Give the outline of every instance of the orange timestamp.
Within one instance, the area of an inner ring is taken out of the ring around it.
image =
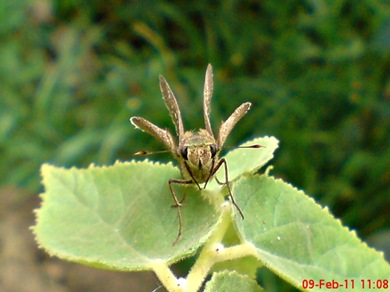
[[[354,279],[347,279],[339,281],[333,279],[329,280],[321,279],[316,280],[312,279],[303,279],[301,284],[303,289],[315,289],[313,288],[335,290],[340,289],[360,289],[358,290],[367,289],[381,289],[385,290],[389,289],[389,279],[379,279],[375,280],[369,279],[362,279],[358,280]]]

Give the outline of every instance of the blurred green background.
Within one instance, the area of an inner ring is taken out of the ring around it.
[[[47,162],[60,166],[86,167],[92,162],[98,165],[110,165],[116,160],[130,160],[132,153],[141,150],[161,150],[162,146],[150,136],[135,129],[129,122],[130,115],[142,116],[163,127],[174,129],[162,100],[158,84],[158,74],[165,76],[179,100],[187,129],[203,127],[201,99],[206,66],[210,62],[214,68],[215,93],[212,108],[212,123],[216,129],[241,102],[251,101],[253,106],[250,112],[234,129],[226,144],[233,146],[257,136],[273,135],[282,142],[273,162],[273,173],[307,192],[365,239],[389,228],[390,212],[390,2],[386,0],[354,0],[258,1],[98,1],[0,0],[0,165],[1,185],[18,187],[34,195],[42,191],[39,174],[40,164]],[[168,161],[171,157],[157,154],[150,159]]]

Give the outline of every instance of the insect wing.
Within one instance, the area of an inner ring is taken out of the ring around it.
[[[179,138],[183,136],[184,132],[184,129],[180,110],[176,99],[172,91],[164,77],[160,75],[160,87],[163,97],[165,103],[169,111],[171,117],[176,129],[176,132],[179,137]]]
[[[210,122],[210,114],[211,108],[210,106],[213,93],[213,75],[212,68],[211,64],[209,64],[206,71],[205,77],[204,90],[203,103],[204,117],[205,127],[208,133],[212,136],[214,136],[212,130]]]
[[[133,125],[138,128],[154,137],[163,144],[169,149],[173,152],[174,152],[176,148],[174,139],[169,131],[165,130],[162,129],[145,119],[141,117],[132,117],[130,120]]]
[[[246,102],[246,103],[241,104],[230,116],[221,126],[219,130],[218,141],[218,146],[221,148],[231,131],[240,119],[247,113],[250,108],[251,104],[250,102]]]

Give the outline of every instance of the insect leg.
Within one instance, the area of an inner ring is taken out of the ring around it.
[[[241,218],[244,219],[244,217],[243,213],[236,202],[232,193],[231,190],[229,183],[228,174],[227,161],[223,158],[219,160],[213,171],[212,175],[214,175],[222,165],[222,164],[224,165],[225,175],[225,183],[227,187],[229,195],[230,198],[233,204],[236,208],[240,214]]]
[[[181,210],[183,200],[184,202],[184,197],[183,195],[183,199],[179,202],[175,193],[173,189],[172,184],[190,184],[194,182],[191,180],[169,179],[169,188],[174,201],[174,205],[172,205],[172,207],[176,207],[178,216],[179,226],[178,234],[173,244],[174,245],[181,239],[182,231],[183,228]]]
[[[220,185],[224,185],[227,183],[221,182],[215,175],[215,178],[218,184]]]

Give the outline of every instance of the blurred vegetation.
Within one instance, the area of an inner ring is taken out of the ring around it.
[[[72,1],[26,0],[12,1],[0,0],[0,139],[1,162],[0,173],[3,185],[16,185],[34,192],[40,191],[39,167],[42,162],[50,162],[56,165],[85,167],[92,162],[100,165],[113,163],[116,159],[127,160],[138,150],[161,150],[161,146],[149,136],[135,130],[128,121],[131,115],[143,116],[163,127],[173,128],[158,87],[158,74],[164,74],[179,99],[187,129],[202,127],[201,100],[205,70],[208,63],[213,64],[215,73],[215,91],[211,117],[215,128],[242,102],[250,101],[254,104],[250,112],[237,126],[226,144],[234,145],[256,136],[275,135],[282,143],[274,161],[274,174],[304,189],[364,237],[390,226],[390,4],[387,0],[277,1],[173,1]],[[151,159],[169,160],[169,157],[158,156]]]

